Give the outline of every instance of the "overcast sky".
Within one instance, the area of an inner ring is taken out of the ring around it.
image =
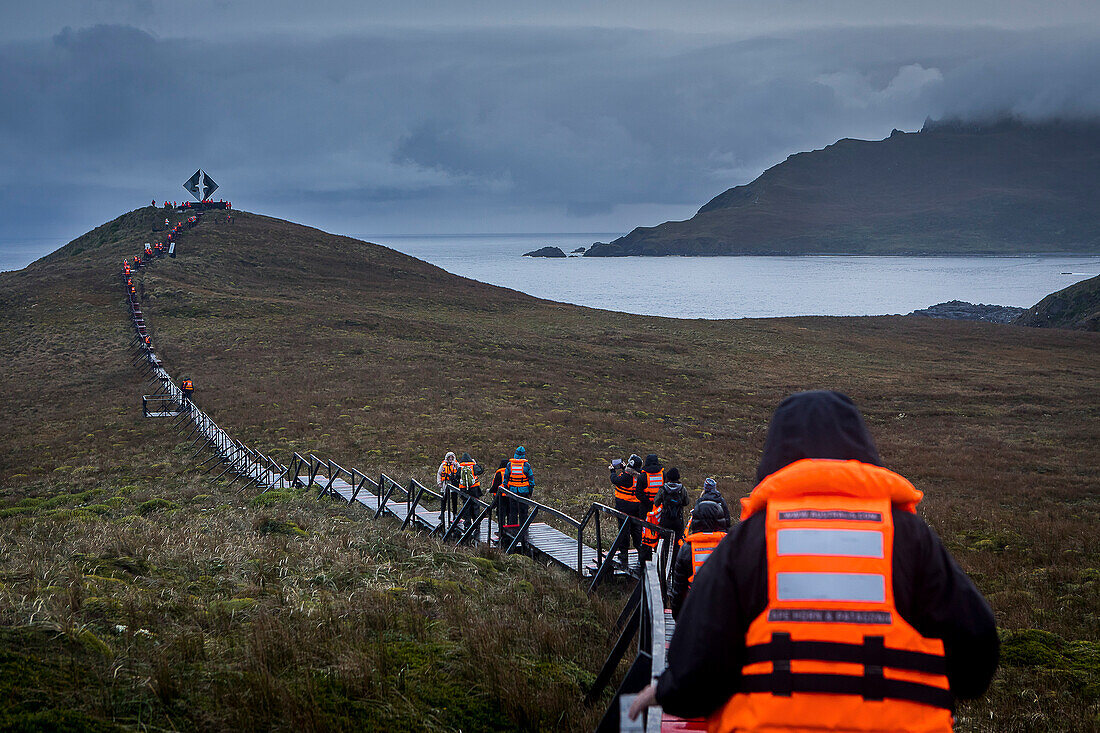
[[[416,0],[402,3],[199,0],[74,0],[27,3],[4,11],[0,46],[0,267],[20,266],[104,221],[155,198],[183,199],[182,182],[199,166],[208,171],[235,206],[364,237],[403,233],[620,231],[689,216],[716,193],[748,181],[794,152],[822,147],[842,137],[883,138],[893,129],[918,130],[926,117],[981,117],[1009,113],[1032,119],[1100,114],[1100,6],[1099,2],[817,0],[626,2]]]

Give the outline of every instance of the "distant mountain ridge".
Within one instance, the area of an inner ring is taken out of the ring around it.
[[[1033,123],[1004,120],[991,123],[927,122],[919,133],[896,131],[882,141],[842,140],[821,150],[794,154],[746,185],[731,188],[707,202],[692,219],[636,229],[611,243],[595,243],[584,256],[860,254],[897,255],[1012,255],[1050,253],[1100,253],[1100,120]]]

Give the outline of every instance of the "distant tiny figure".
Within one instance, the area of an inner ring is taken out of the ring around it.
[[[190,378],[182,379],[181,385],[181,389],[184,401],[187,403],[188,409],[190,409],[194,389],[193,382]]]
[[[155,198],[151,200],[151,207],[156,207],[156,203]]]

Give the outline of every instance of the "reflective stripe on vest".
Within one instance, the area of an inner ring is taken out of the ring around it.
[[[530,483],[523,469],[527,462],[525,459],[518,459],[514,458],[509,460],[508,474],[507,481],[509,489],[525,488],[529,487]]]
[[[951,732],[953,698],[946,675],[943,641],[921,636],[896,610],[893,591],[892,558],[894,530],[892,509],[914,511],[921,495],[903,478],[885,469],[857,462],[803,459],[767,477],[743,503],[742,519],[764,511],[768,576],[768,602],[763,612],[750,623],[745,639],[745,653],[739,690],[709,721],[711,731],[817,730]]]
[[[683,541],[690,546],[692,554],[692,571],[688,581],[689,585],[693,582],[695,575],[706,560],[726,535],[726,531],[715,531],[711,532],[698,532],[686,535]]]
[[[645,489],[645,493],[648,500],[652,503],[664,483],[663,470],[656,473],[645,473],[644,476],[646,482]]]

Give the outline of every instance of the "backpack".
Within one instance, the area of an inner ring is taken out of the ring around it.
[[[682,485],[672,484],[665,484],[663,488],[663,501],[662,506],[665,511],[661,512],[670,520],[675,518],[682,521],[683,508],[685,503],[686,495]]]

